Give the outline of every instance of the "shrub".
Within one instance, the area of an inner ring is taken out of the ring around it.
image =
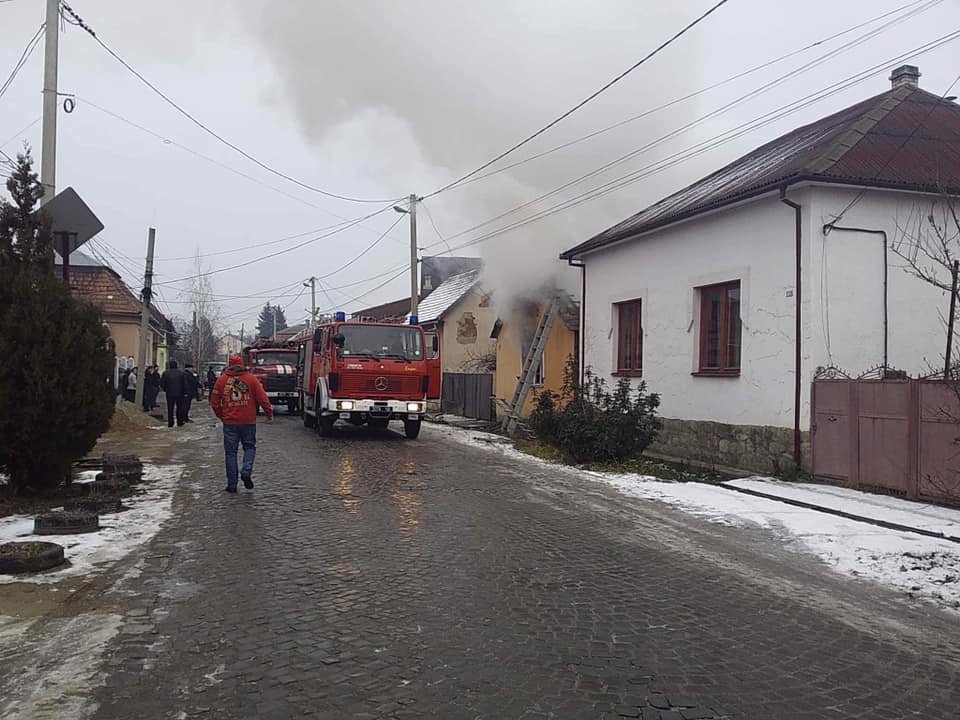
[[[557,447],[571,460],[577,463],[587,463],[620,461],[640,455],[654,440],[662,425],[656,411],[660,401],[659,395],[647,392],[643,381],[635,390],[627,378],[621,378],[611,392],[608,388],[606,382],[587,368],[583,385],[579,383],[572,359],[567,365],[563,393],[557,394],[546,390],[538,395],[536,406],[530,418],[530,425],[539,440]]]
[[[88,452],[108,426],[114,404],[109,380],[114,365],[107,334],[96,308],[73,298],[68,287],[54,274],[50,231],[30,215],[41,193],[28,156],[21,156],[7,186],[15,204],[0,201],[0,470],[8,473],[13,487],[18,492],[47,490],[68,478],[72,462]]]

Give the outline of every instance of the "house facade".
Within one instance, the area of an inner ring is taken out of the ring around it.
[[[906,66],[893,72],[893,89],[781,137],[561,255],[583,269],[582,364],[613,380],[625,375],[661,394],[665,428],[655,449],[668,456],[771,473],[809,462],[811,383],[818,368],[836,366],[855,376],[881,366],[923,375],[942,365],[947,336],[941,318],[947,314],[950,294],[914,276],[910,259],[923,261],[922,248],[934,231],[928,218],[949,219],[948,205],[960,194],[960,106],[918,88],[916,68]]]
[[[537,328],[548,306],[546,302],[516,302],[511,311],[500,315],[496,322],[492,335],[496,342],[496,365],[494,380],[497,414],[502,416],[512,400],[519,381],[524,361]],[[564,296],[559,316],[551,328],[540,364],[537,370],[534,386],[528,396],[520,413],[523,418],[529,415],[536,405],[537,393],[547,391],[559,394],[563,391],[567,366],[571,360],[576,361],[579,335],[579,319],[578,306],[572,298]]]
[[[118,362],[122,367],[133,367],[136,363],[139,351],[142,302],[127,286],[113,269],[75,250],[70,257],[69,282],[75,296],[92,304],[100,310],[103,323],[109,332]],[[150,331],[146,339],[148,363],[165,367],[168,355],[167,337],[174,332],[173,324],[155,306],[151,305]]]

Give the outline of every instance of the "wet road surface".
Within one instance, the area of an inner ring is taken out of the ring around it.
[[[906,601],[878,586],[844,579],[764,533],[710,524],[669,507],[623,496],[577,476],[462,444],[427,426],[415,443],[393,433],[344,432],[323,440],[289,417],[261,427],[253,493],[225,494],[220,439],[207,416],[203,435],[176,450],[187,470],[174,503],[174,517],[143,553],[138,578],[124,583],[124,628],[108,648],[97,718],[636,718],[674,720],[705,718],[956,718],[960,689],[960,621],[942,611]]]

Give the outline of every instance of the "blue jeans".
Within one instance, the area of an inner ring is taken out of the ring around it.
[[[242,444],[243,449],[242,474],[252,474],[253,467],[256,451],[256,424],[242,425],[228,425],[224,424],[223,429],[227,484],[231,488],[237,488],[238,482],[238,470],[237,465],[238,447]]]

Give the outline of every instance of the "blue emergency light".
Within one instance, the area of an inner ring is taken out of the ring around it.
[[[411,315],[409,319],[409,324],[413,325],[418,324],[418,316],[414,315]]]
[[[335,313],[335,321],[340,322],[341,322],[345,321],[346,317],[345,316],[345,312],[341,311],[339,311]]]

